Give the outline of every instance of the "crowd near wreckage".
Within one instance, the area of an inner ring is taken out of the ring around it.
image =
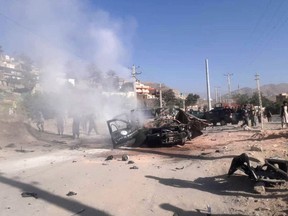
[[[179,109],[172,109],[160,109],[156,110],[146,109],[137,109],[133,110],[129,113],[121,114],[106,122],[110,133],[114,148],[121,145],[141,146],[145,145],[149,147],[155,147],[179,145],[184,145],[187,140],[190,140],[202,134],[203,129],[208,126],[207,120],[200,119]]]
[[[250,161],[248,155],[245,153],[242,154],[233,158],[231,165],[228,172],[228,176],[232,176],[231,175],[238,170],[244,171],[243,172],[247,175],[248,175],[250,179],[256,182],[262,182],[266,185],[269,186],[275,184],[284,183],[288,181],[288,160],[278,159],[275,158],[265,159],[265,163],[262,165],[254,167],[250,166]]]

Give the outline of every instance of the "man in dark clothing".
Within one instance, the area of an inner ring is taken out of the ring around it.
[[[59,114],[58,113],[56,120],[58,135],[63,135],[64,131],[64,119],[63,115]]]
[[[249,116],[249,112],[246,104],[245,104],[242,110],[242,114],[243,124],[240,126],[242,127],[246,125],[248,126]]]
[[[88,128],[88,134],[89,136],[92,131],[93,129],[97,135],[98,134],[99,134],[97,129],[96,126],[95,120],[95,116],[94,114],[90,114],[88,118],[89,127]]]
[[[80,117],[77,115],[76,114],[73,118],[72,129],[73,137],[74,138],[72,139],[79,138],[80,134]]]
[[[36,119],[36,125],[38,129],[40,132],[44,132],[44,119],[43,115],[41,111],[40,110],[37,114]]]
[[[272,121],[272,115],[271,111],[267,108],[265,110],[265,114],[269,123],[270,122]]]
[[[257,113],[255,108],[253,104],[252,103],[250,110],[250,114],[251,126],[256,126],[257,125],[256,120],[257,122]]]

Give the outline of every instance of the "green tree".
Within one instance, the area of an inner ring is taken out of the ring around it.
[[[166,105],[170,106],[168,105],[175,105],[176,101],[176,97],[174,91],[171,89],[167,89],[169,90],[163,91],[162,96],[163,99],[166,104]]]
[[[259,97],[258,93],[255,92],[249,100],[249,102],[250,104],[259,105]],[[263,107],[267,107],[273,105],[273,102],[261,94],[262,105]]]
[[[185,105],[188,106],[192,106],[196,104],[198,99],[200,98],[200,96],[196,94],[190,93],[189,93],[186,98],[185,101]]]
[[[249,99],[250,99],[248,95],[249,94],[236,94],[238,95],[233,95],[233,99],[234,99],[236,103],[242,106],[242,105],[247,104],[249,103]]]
[[[32,94],[34,95],[28,93],[28,94],[23,95],[22,105],[28,117],[33,118],[34,118],[36,114],[40,111],[42,112],[45,118],[46,119],[53,118],[55,114],[55,107],[56,107],[53,101],[54,101],[55,98],[58,98],[58,96],[51,93],[50,94],[46,93],[40,93]]]

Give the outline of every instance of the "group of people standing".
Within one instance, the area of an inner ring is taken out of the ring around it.
[[[89,135],[94,131],[97,134],[99,134],[96,124],[95,116],[94,114],[84,115],[81,116],[76,114],[71,118],[73,118],[72,123],[72,131],[73,139],[79,138],[80,134],[80,129],[81,129]],[[63,114],[57,114],[56,119],[57,133],[62,136],[64,135],[65,121],[65,115]],[[39,111],[36,115],[35,118],[35,122],[37,127],[40,132],[44,132],[44,123],[45,121],[42,112]]]
[[[268,122],[271,122],[272,118],[272,114],[270,110],[266,108],[263,113],[260,109],[261,108],[257,108],[252,104],[251,103],[249,107],[245,104],[240,111],[240,112],[243,122],[241,126],[242,127],[246,125],[247,127],[249,124],[249,119],[251,122],[251,126],[257,126],[258,123],[261,123],[262,119],[262,115],[264,115],[267,119]]]
[[[254,109],[256,108],[252,105],[251,104],[249,108],[248,105],[244,105],[242,109],[241,110],[241,114],[243,122],[244,123],[240,126],[242,127],[246,125],[248,126],[249,119],[251,122],[251,126],[256,126],[257,124],[257,120],[258,118],[258,122],[261,123],[261,116],[262,114],[260,110]],[[280,110],[281,126],[283,128],[287,128],[288,126],[288,105],[287,101],[284,101],[282,105]],[[263,113],[263,116],[266,117],[268,122],[271,122],[272,119],[272,115],[270,110],[266,108]]]
[[[72,130],[73,138],[79,138],[80,134],[80,126],[81,126],[83,131],[87,132],[88,135],[90,135],[93,130],[96,134],[99,134],[97,127],[96,128],[95,116],[94,114],[90,114],[88,115],[84,115],[80,116],[78,115],[74,115],[73,120],[72,126]],[[87,126],[88,124],[88,128]]]

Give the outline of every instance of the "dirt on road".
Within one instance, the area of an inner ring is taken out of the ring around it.
[[[288,130],[280,130],[280,125],[266,125],[264,132],[257,129],[247,130],[234,126],[207,128],[202,136],[197,137],[183,146],[177,146],[170,148],[123,148],[112,150],[110,139],[107,135],[82,136],[79,140],[74,140],[68,135],[61,137],[56,135],[51,131],[40,133],[28,124],[17,122],[1,121],[0,126],[0,166],[0,215],[10,216],[53,215],[65,216],[73,215],[102,216],[111,215],[120,216],[135,215],[143,216],[152,215],[169,216],[207,215],[207,210],[211,208],[212,215],[288,215],[288,183],[268,188],[262,194],[254,192],[254,183],[243,173],[238,171],[228,179],[227,174],[233,157],[246,152],[252,161],[252,166],[262,164],[265,158],[274,157],[288,159],[287,146]],[[124,154],[129,156],[129,161],[121,161]],[[114,155],[112,160],[104,160],[110,155]],[[35,192],[36,196],[28,196]]]

